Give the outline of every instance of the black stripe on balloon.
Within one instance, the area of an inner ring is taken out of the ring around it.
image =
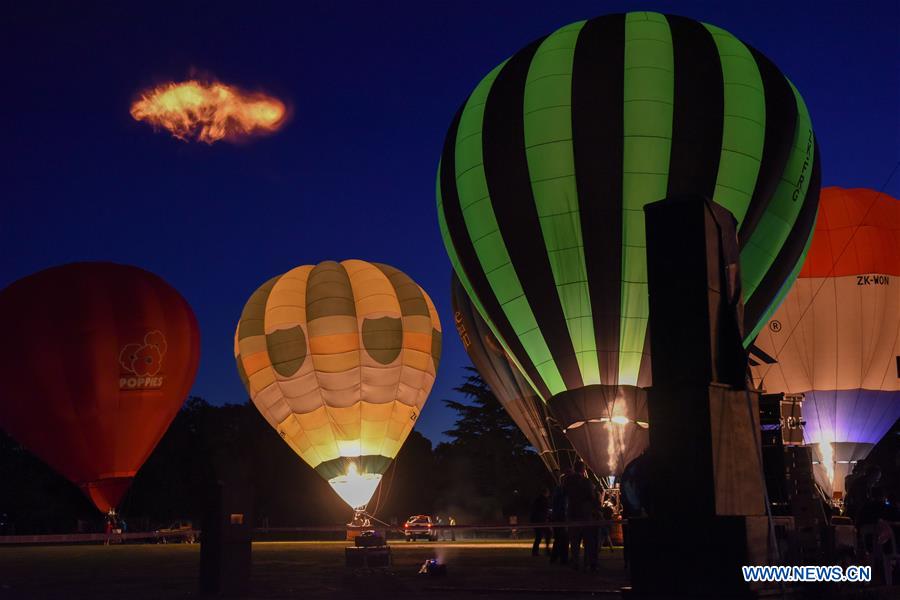
[[[482,137],[485,175],[494,213],[513,266],[535,318],[567,389],[582,387],[583,380],[555,282],[537,211],[530,180],[525,145],[523,98],[529,67],[542,38],[534,42],[510,58],[498,74],[490,90],[485,105]]]
[[[401,309],[402,317],[415,316],[431,317],[422,289],[407,275],[398,269],[382,263],[371,263],[387,277],[393,288]]]
[[[572,126],[575,172],[587,277],[596,347],[602,384],[616,385],[618,380],[621,305],[622,253],[622,193],[624,126],[623,112],[624,82],[625,14],[598,17],[585,23],[576,42],[572,72]]]
[[[767,364],[774,364],[778,361],[773,357],[761,349],[754,343],[749,346],[748,350],[749,354],[754,357]]]
[[[650,325],[648,321],[645,333],[642,356],[639,367],[638,376],[636,384],[637,387],[649,387],[652,383],[652,354],[650,348]]]
[[[724,93],[722,68],[717,47],[711,33],[700,23],[683,17],[666,15],[672,38],[674,70],[674,99],[671,146],[667,193],[669,198],[699,194],[710,199],[714,196],[722,145],[724,109]]]
[[[746,213],[739,230],[739,244],[742,249],[746,246],[772,199],[788,161],[792,149],[797,119],[797,100],[786,78],[770,60],[753,48],[748,46],[749,50],[754,58],[764,87],[765,107],[765,130],[762,157],[755,187]]]
[[[460,204],[455,178],[455,155],[457,132],[464,104],[457,113],[445,139],[439,175],[443,208],[448,232],[460,263],[473,290],[494,326],[535,386],[543,398],[550,398],[550,392],[515,333],[496,297],[493,292],[476,252],[466,227]]]
[[[787,238],[781,248],[775,260],[745,306],[745,331],[749,331],[756,325],[778,293],[787,278],[799,262],[814,227],[819,200],[821,173],[818,147],[811,129],[808,134],[805,168],[812,161],[809,185],[800,210]],[[802,168],[801,177],[806,173],[808,169]],[[798,190],[801,182],[797,182]]]

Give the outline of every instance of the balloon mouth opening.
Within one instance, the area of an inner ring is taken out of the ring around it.
[[[100,512],[105,513],[114,512],[132,482],[132,476],[126,477],[112,477],[84,483],[80,485],[82,492],[87,496]]]
[[[355,510],[364,508],[369,502],[382,478],[382,474],[374,473],[359,473],[356,464],[351,462],[348,467],[346,474],[337,476],[327,480],[332,488],[345,503]]]
[[[637,427],[643,429],[649,429],[649,423],[638,420],[633,420],[623,415],[617,415],[610,417],[603,417],[579,421],[574,422],[563,430],[564,432],[581,427],[588,423],[596,423],[610,425],[624,426],[629,424],[633,424]]]
[[[557,418],[564,433],[590,424],[599,425],[614,431],[619,431],[629,426],[644,430],[649,429],[646,404],[646,389],[628,384],[612,385],[590,384],[577,389],[567,390],[553,396],[547,404],[555,408]]]

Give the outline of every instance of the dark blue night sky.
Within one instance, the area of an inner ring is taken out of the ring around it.
[[[216,404],[246,400],[232,357],[234,324],[246,299],[262,282],[297,265],[349,258],[386,262],[403,270],[429,291],[439,310],[446,335],[444,358],[435,387],[417,428],[437,442],[454,417],[439,400],[452,396],[468,361],[454,330],[449,295],[449,264],[440,239],[434,207],[435,170],[447,126],[461,101],[487,71],[531,40],[569,22],[606,13],[641,9],[680,14],[722,26],[769,56],[798,87],[809,106],[823,157],[823,185],[882,188],[900,158],[900,2],[885,0],[866,2],[504,2],[483,0],[448,2],[350,2],[19,3],[5,6],[0,33],[3,59],[2,129],[3,209],[0,218],[0,287],[42,268],[79,260],[106,260],[137,265],[157,273],[179,289],[196,310],[203,338],[201,364],[193,392]],[[193,74],[212,75],[228,83],[272,93],[291,105],[292,119],[280,133],[244,144],[187,144],[130,119],[129,104],[143,87]],[[900,198],[900,173],[885,188]]]

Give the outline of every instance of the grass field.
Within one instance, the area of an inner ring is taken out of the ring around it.
[[[393,566],[387,570],[369,573],[344,567],[344,542],[254,542],[250,598],[354,598],[460,598],[472,595],[515,598],[528,597],[567,597],[616,590],[626,582],[620,550],[602,552],[598,573],[580,573],[569,567],[550,565],[546,557],[531,557],[530,543],[506,541],[488,542],[457,542],[440,543],[391,542]],[[165,598],[198,598],[199,545],[136,545],[84,546],[0,547],[0,598],[69,599],[78,598],[139,600]],[[416,575],[423,560],[436,556],[448,565],[448,574],[442,578]]]

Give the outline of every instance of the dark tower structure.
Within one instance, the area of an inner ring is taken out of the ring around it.
[[[743,346],[743,311],[739,267],[739,250],[734,217],[726,209],[700,196],[668,198],[645,207],[650,308],[650,331],[653,387],[649,389],[650,459],[652,478],[649,517],[629,520],[627,539],[631,556],[632,592],[638,595],[733,597],[755,594],[743,580],[741,565],[767,564],[768,522],[765,513],[765,493],[760,455],[758,394],[747,388],[747,355]]]

